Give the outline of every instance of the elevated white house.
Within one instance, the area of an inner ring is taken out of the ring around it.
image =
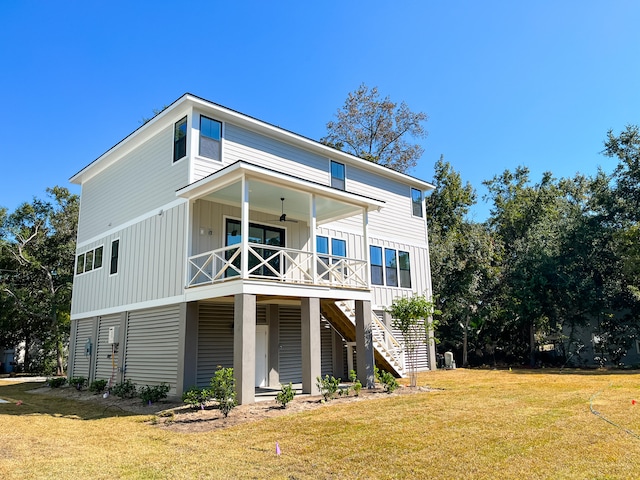
[[[373,383],[373,363],[401,377],[405,370],[404,352],[390,328],[391,320],[383,311],[396,297],[432,293],[424,202],[424,193],[433,188],[431,184],[355,157],[187,93],[71,178],[82,187],[73,293],[69,375],[120,382],[130,380],[141,386],[167,383],[177,396],[192,385],[207,386],[218,366],[234,367],[239,403],[253,403],[257,387],[279,388],[282,383],[301,382],[303,391],[316,394],[315,377],[330,374],[345,379],[352,367],[364,385]],[[421,351],[419,369],[435,367],[434,345]]]

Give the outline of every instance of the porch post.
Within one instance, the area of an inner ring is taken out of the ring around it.
[[[370,301],[355,300],[356,320],[356,342],[357,376],[363,386],[370,388],[374,388],[374,358],[371,327],[372,320],[371,303]]]
[[[318,283],[317,278],[317,260],[318,262],[316,243],[316,199],[315,194],[311,194],[310,199],[310,222],[309,220],[310,235],[309,237],[311,244],[310,248],[313,253],[312,257],[311,274],[314,284]]]
[[[277,387],[280,383],[279,370],[279,358],[280,340],[279,335],[280,331],[279,312],[279,306],[276,304],[272,304],[267,306],[268,324],[269,327],[268,332],[269,337],[268,340],[268,356],[269,354],[268,365],[269,370],[268,379],[268,385],[271,387]]]
[[[301,327],[302,339],[302,392],[314,395],[318,395],[319,391],[316,384],[316,378],[321,375],[321,347],[320,324],[320,303],[319,298],[302,298],[301,305],[301,319],[302,323]]]
[[[362,210],[363,222],[363,258],[366,262],[365,269],[365,280],[367,288],[371,288],[370,269],[370,259],[368,231],[368,210],[365,206]]]
[[[234,343],[233,366],[236,383],[237,403],[242,404],[253,403],[255,400],[255,357],[256,335],[256,296],[249,294],[236,294],[234,298]]]
[[[241,217],[241,277],[244,279],[248,278],[248,269],[249,261],[248,263],[249,223],[249,183],[245,176],[243,176],[241,184],[242,190]]]

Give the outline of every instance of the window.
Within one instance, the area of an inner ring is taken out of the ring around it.
[[[331,254],[335,257],[346,257],[346,241],[341,239],[331,238]],[[336,261],[334,258],[334,262]]]
[[[186,156],[186,149],[187,127],[187,116],[175,123],[174,130],[174,146],[173,161],[175,162],[180,159]]]
[[[331,187],[336,188],[341,190],[345,190],[345,165],[337,162],[331,161]]]
[[[209,118],[201,115],[200,120],[200,137],[199,154],[204,157],[210,158],[214,160],[221,160],[221,134],[222,126],[221,122]]]
[[[277,253],[277,250],[255,247],[251,247],[256,253],[249,252],[248,267],[251,275],[270,277],[276,276],[276,272],[281,273],[280,259],[277,256],[268,261],[271,268],[265,265],[258,266],[266,259]],[[285,233],[284,229],[252,223],[249,223],[249,243],[271,246],[281,247],[285,247]],[[241,231],[241,225],[240,221],[233,219],[226,219],[226,246],[240,244],[242,240]],[[228,261],[236,252],[236,250],[228,250],[226,253]],[[234,262],[234,266],[240,270],[241,265],[239,255]],[[228,269],[226,273],[228,277],[238,275],[233,269]]]
[[[370,246],[370,253],[371,275],[371,283],[375,285],[384,285],[383,273],[382,252],[382,248],[377,246]]]
[[[398,251],[398,255],[399,275],[399,283],[401,288],[411,288],[411,280],[410,263],[409,252]]]
[[[111,248],[110,274],[113,275],[117,273],[118,271],[119,245],[119,239],[112,241]]]
[[[78,255],[76,262],[76,274],[80,274],[84,273],[101,268],[102,267],[103,245],[95,248]]]
[[[396,250],[390,249],[385,249],[385,266],[386,286],[392,286],[397,287],[398,285],[397,262],[396,255]]]
[[[422,191],[417,189],[411,188],[412,212],[413,216],[419,217],[423,217],[423,196]]]

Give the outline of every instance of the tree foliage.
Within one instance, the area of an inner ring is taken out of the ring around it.
[[[3,305],[0,327],[0,344],[12,346],[25,341],[25,368],[51,373],[63,374],[64,368],[64,354],[69,332],[71,291],[73,279],[78,208],[78,197],[62,187],[54,187],[47,190],[49,200],[34,199],[31,203],[23,203],[13,213],[1,215],[0,236],[2,243],[0,289],[0,301]]]
[[[419,144],[410,142],[409,138],[425,138],[427,133],[423,125],[427,118],[425,113],[411,111],[405,102],[395,103],[387,96],[382,98],[376,87],[370,88],[363,83],[353,92],[349,93],[344,105],[336,114],[336,120],[327,123],[327,135],[319,141],[325,144],[359,157],[401,172],[405,172],[414,167],[424,151]]]

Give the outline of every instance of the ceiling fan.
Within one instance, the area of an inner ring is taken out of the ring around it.
[[[284,202],[285,198],[283,197],[280,198],[282,204],[281,211],[281,216],[279,217],[279,221],[282,222],[287,222],[298,223],[298,221],[294,219],[289,219],[285,218],[287,217],[286,213],[284,213]]]

